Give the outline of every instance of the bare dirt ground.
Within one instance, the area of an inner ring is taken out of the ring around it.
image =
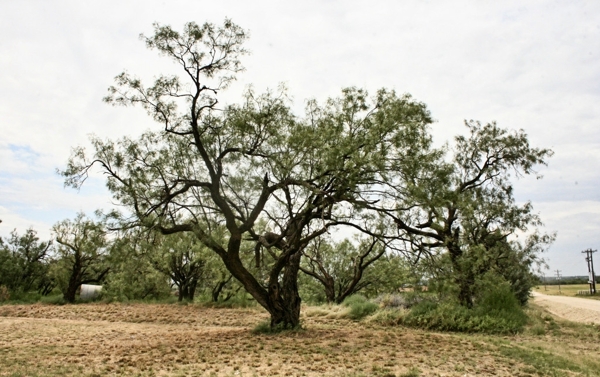
[[[534,302],[543,307],[556,316],[572,321],[583,323],[589,323],[600,324],[600,301],[574,297],[547,295],[537,292],[533,292]]]
[[[400,327],[385,327],[366,322],[356,322],[346,319],[303,316],[305,330],[274,335],[253,334],[251,330],[257,323],[267,319],[266,313],[258,308],[242,309],[215,309],[193,305],[107,304],[54,305],[0,305],[0,376],[183,376],[438,376],[592,376],[573,362],[550,369],[548,365],[565,358],[554,353],[564,354],[576,350],[568,359],[579,359],[582,350],[593,353],[600,351],[600,347],[590,348],[583,344],[590,337],[599,345],[600,335],[589,329],[583,340],[572,331],[558,339],[549,334],[541,336],[525,335],[510,337],[440,333],[434,333]]]

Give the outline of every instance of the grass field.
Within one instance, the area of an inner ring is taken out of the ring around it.
[[[541,285],[533,289],[537,292],[550,295],[576,296],[578,292],[583,291],[589,292],[589,284],[575,284],[573,285],[561,285],[559,290],[559,285]],[[598,294],[594,296],[577,296],[578,297],[600,300],[600,294]],[[600,284],[597,284],[597,290],[600,290]]]
[[[437,333],[399,327],[384,327],[369,319],[357,322],[344,318],[343,310],[338,307],[303,308],[304,330],[273,335],[255,334],[251,330],[268,316],[258,308],[234,309],[217,309],[191,305],[128,304],[84,304],[59,306],[36,304],[0,306],[0,376],[7,376],[227,376],[461,376],[599,376],[600,362],[594,361],[600,351],[600,332],[597,327],[557,321],[537,308],[530,308],[531,323],[523,334],[512,336],[471,335],[451,333]]]

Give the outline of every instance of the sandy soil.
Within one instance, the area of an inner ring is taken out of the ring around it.
[[[547,309],[548,311],[557,316],[571,321],[583,323],[591,323],[600,324],[600,301],[591,300],[582,298],[561,296],[545,295],[537,292],[533,292],[534,302],[539,305]]]

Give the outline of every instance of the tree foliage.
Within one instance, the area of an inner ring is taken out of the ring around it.
[[[104,101],[118,105],[140,105],[163,129],[145,132],[142,136],[108,140],[92,137],[92,154],[76,147],[63,173],[67,185],[79,188],[93,166],[99,166],[115,199],[130,216],[121,228],[141,227],[165,235],[165,251],[154,266],[167,272],[180,287],[181,296],[191,297],[209,258],[201,253],[210,249],[227,270],[213,292],[232,275],[271,315],[271,326],[298,326],[301,300],[298,285],[300,268],[325,284],[327,296],[336,300],[365,287],[364,272],[388,251],[435,260],[442,249],[448,257],[461,302],[471,305],[474,277],[491,269],[505,269],[503,259],[527,265],[538,249],[515,243],[508,237],[540,223],[530,204],[518,205],[513,198],[509,174],[525,175],[534,173],[534,165],[544,164],[551,151],[531,147],[524,132],[509,132],[492,124],[466,123],[471,136],[456,138],[456,152],[449,163],[444,151],[433,148],[428,126],[433,121],[424,103],[382,88],[372,97],[363,89],[345,88],[339,97],[322,102],[308,100],[304,116],[294,114],[284,88],[260,95],[249,89],[240,104],[217,107],[217,96],[243,69],[240,61],[247,32],[227,19],[222,25],[187,23],[182,33],[155,23],[153,36],[141,36],[148,47],[171,59],[179,69],[179,74],[158,76],[150,86],[128,73],[119,74]],[[327,233],[348,229],[370,240],[357,246],[343,244],[314,249]],[[337,294],[330,295],[333,273],[337,282]],[[340,268],[342,258],[347,258],[351,269]]]
[[[331,99],[321,106],[315,101],[309,102],[304,119],[294,115],[284,93],[259,95],[249,90],[242,104],[217,109],[216,92],[228,84],[241,69],[239,59],[245,52],[241,46],[246,38],[245,31],[227,20],[222,26],[187,24],[181,34],[166,26],[155,25],[155,35],[144,38],[148,46],[173,59],[181,68],[183,76],[159,76],[151,86],[144,86],[140,80],[124,73],[116,77],[116,86],[110,88],[107,102],[126,105],[140,105],[163,126],[163,132],[147,132],[139,138],[125,138],[118,141],[93,139],[94,155],[89,161],[83,149],[77,149],[63,174],[67,184],[79,187],[93,163],[98,163],[108,178],[108,186],[115,198],[133,213],[132,222],[169,234],[184,232],[193,233],[198,240],[218,255],[231,273],[259,303],[271,313],[272,324],[298,325],[300,303],[297,282],[301,253],[308,243],[333,227],[348,226],[367,232],[376,214],[376,203],[382,201],[379,186],[394,181],[390,174],[402,166],[415,166],[431,141],[425,128],[432,121],[426,107],[407,95],[401,96],[382,89],[371,99],[364,90],[352,88],[344,90],[340,98]],[[267,281],[259,281],[244,263],[242,243],[246,240],[254,241],[256,255],[265,252],[272,261]],[[267,222],[267,231],[261,233],[256,224],[259,219]],[[226,229],[225,237],[215,236],[215,230]]]
[[[520,233],[530,231],[542,223],[533,210],[531,203],[519,204],[514,200],[511,174],[518,176],[536,174],[534,166],[546,164],[546,159],[553,154],[550,150],[531,147],[524,131],[511,132],[492,123],[484,125],[472,121],[466,123],[470,136],[457,136],[452,163],[436,162],[437,168],[432,167],[428,182],[418,181],[415,176],[415,182],[401,199],[399,206],[410,210],[398,211],[399,215],[395,220],[401,233],[409,240],[414,251],[420,255],[436,253],[436,249],[447,252],[454,282],[458,288],[459,302],[471,307],[476,279],[492,269],[496,270],[510,282],[521,301],[525,302],[533,277],[530,267],[539,261],[539,252],[553,240],[553,236],[534,234],[523,243],[518,243],[515,237]]]
[[[174,283],[178,290],[178,297],[179,301],[193,301],[198,284],[208,276],[207,267],[209,257],[207,248],[196,240],[193,234],[179,233],[177,234],[155,238],[153,247],[149,252],[150,259],[155,269],[165,275]]]
[[[171,283],[166,275],[156,270],[149,255],[153,248],[153,238],[146,230],[133,228],[118,233],[110,250],[108,261],[111,268],[110,272],[107,276],[103,289],[103,294],[107,299],[123,301],[136,300],[158,300],[167,298],[171,293]]]
[[[374,292],[393,292],[407,282],[404,267],[397,256],[386,251],[386,246],[375,237],[364,238],[356,244],[347,239],[337,243],[322,237],[312,242],[303,252],[304,257],[300,267],[302,272],[315,279],[318,283],[326,301],[330,303],[341,303],[347,297],[371,288]]]
[[[106,257],[108,253],[109,243],[104,225],[87,217],[82,213],[78,213],[74,220],[67,219],[57,223],[53,227],[53,233],[58,245],[56,250],[58,258],[55,273],[65,300],[71,303],[75,301],[77,291],[82,284],[101,283],[111,268],[107,263]]]
[[[47,275],[49,264],[51,260],[52,241],[41,241],[37,235],[36,231],[30,228],[23,235],[19,235],[15,229],[8,239],[0,244],[0,285],[4,285],[13,293],[24,293],[34,290],[38,290],[41,294],[46,294],[54,287],[53,282],[48,280]]]

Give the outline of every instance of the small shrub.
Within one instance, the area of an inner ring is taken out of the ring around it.
[[[252,333],[255,334],[271,334],[272,332],[269,321],[263,321],[258,324],[253,328]]]
[[[273,329],[270,325],[270,321],[263,321],[254,327],[252,331],[253,334],[276,334],[284,332],[294,332],[302,330],[301,324],[295,328],[286,327],[282,324],[276,325]]]
[[[37,292],[18,292],[20,291],[15,292],[13,291],[10,298],[11,299],[11,303],[16,304],[32,304],[40,301],[40,300],[43,296]]]
[[[343,305],[349,307],[348,317],[354,320],[359,320],[373,313],[378,309],[378,305],[374,303],[367,300],[364,296],[358,295],[352,295],[344,300]]]
[[[510,290],[503,286],[499,286],[482,294],[476,305],[473,309],[469,309],[455,302],[449,301],[439,303],[431,301],[424,301],[414,306],[407,316],[403,320],[403,324],[410,326],[428,329],[447,331],[470,332],[479,332],[501,334],[512,334],[521,332],[528,320],[519,303]]]
[[[10,300],[10,292],[6,286],[2,285],[0,285],[0,302],[4,302]]]
[[[66,303],[63,296],[61,295],[56,295],[52,296],[47,296],[40,298],[40,302],[44,304],[55,305],[65,305]]]
[[[544,335],[546,334],[546,330],[544,326],[542,325],[537,324],[531,327],[531,333],[535,335]]]
[[[400,377],[419,377],[421,376],[421,372],[419,368],[415,367],[411,367],[408,371],[400,375]]]
[[[394,326],[403,323],[404,318],[408,312],[406,309],[389,308],[385,308],[376,312],[374,315],[369,318],[369,321],[382,325],[387,326]]]

